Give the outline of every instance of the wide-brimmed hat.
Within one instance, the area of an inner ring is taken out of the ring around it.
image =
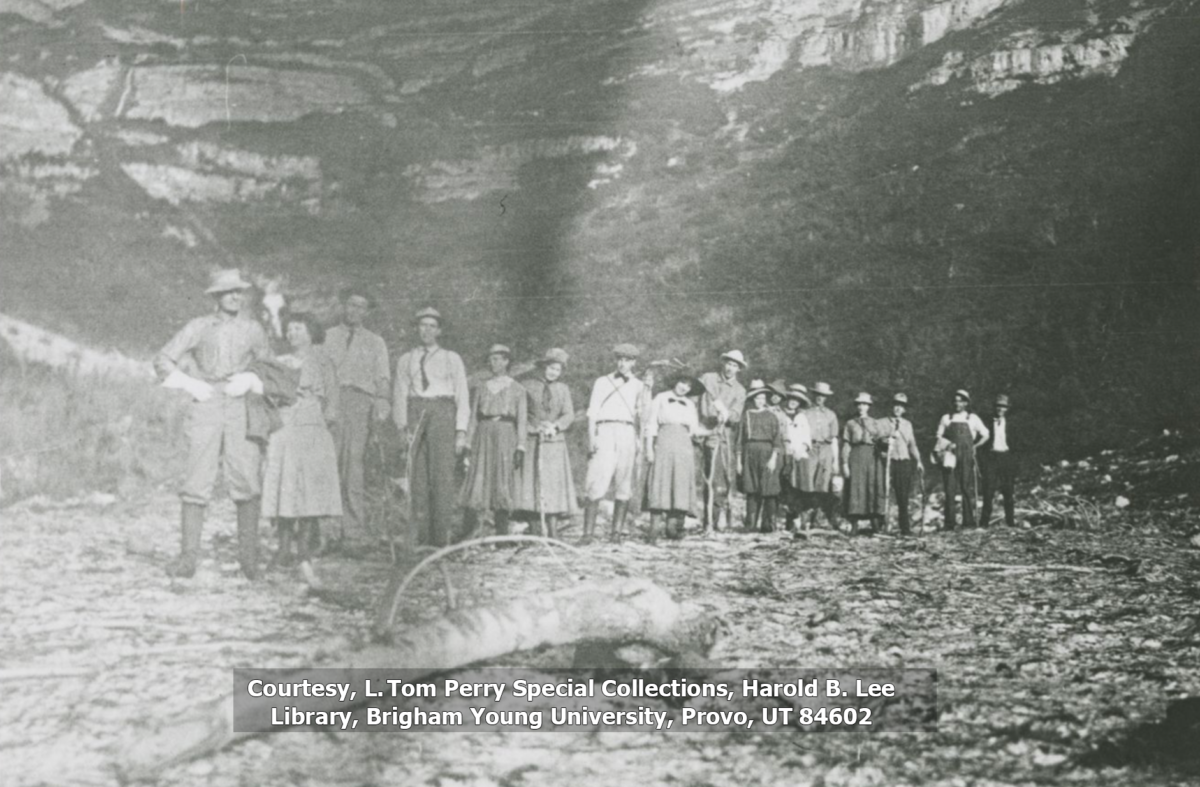
[[[1007,407],[1010,406],[1009,397],[1005,394],[1000,394],[996,396],[994,406],[1003,406]]]
[[[238,268],[215,270],[210,276],[210,283],[204,294],[219,294],[232,291],[238,291],[252,288],[252,284],[244,280]]]
[[[955,397],[962,398],[968,402],[972,401],[971,400],[971,396],[969,392],[964,389],[959,389],[955,391]]]
[[[828,383],[822,382],[817,382],[809,389],[812,394],[828,396],[835,395]]]
[[[432,307],[425,307],[418,311],[414,317],[414,321],[419,323],[422,319],[431,318],[437,321],[440,326],[443,322],[443,317],[437,309]]]
[[[535,362],[539,365],[547,365],[553,363],[558,363],[566,365],[570,356],[566,351],[560,348],[551,348],[545,352],[542,358]]]
[[[782,397],[786,397],[788,392],[787,383],[783,378],[778,378],[767,385],[773,393]]]
[[[797,383],[793,383],[788,386],[785,396],[790,399],[796,399],[807,403],[811,403],[808,393],[808,389],[803,384]]]
[[[748,368],[748,364],[745,359],[741,351],[737,350],[731,350],[720,355],[719,359],[722,361],[730,360],[740,365],[742,369]]]
[[[855,404],[862,404],[873,405],[873,398],[869,393],[861,392],[856,397],[854,401]]]
[[[907,406],[909,404],[909,400],[906,394],[902,392],[898,392],[893,395],[892,400],[893,404],[899,404]]]
[[[613,347],[612,352],[615,356],[636,359],[640,356],[640,351],[635,345],[628,343],[620,343]]]
[[[511,349],[506,345],[497,343],[492,345],[488,351],[487,355],[490,356],[494,354],[502,354],[511,359],[512,354]]]
[[[762,379],[755,379],[751,381],[746,397],[746,400],[750,400],[761,393],[769,395],[773,391]]]

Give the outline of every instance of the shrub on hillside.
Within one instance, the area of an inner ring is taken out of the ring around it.
[[[182,466],[184,443],[182,437],[185,410],[182,399],[146,381],[90,376],[84,377],[38,365],[18,363],[10,354],[0,355],[0,466],[0,504],[35,495],[63,498],[94,490],[124,495],[173,479]]]

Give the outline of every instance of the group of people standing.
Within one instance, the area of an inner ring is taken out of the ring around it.
[[[487,354],[490,375],[471,391],[462,357],[439,344],[443,317],[431,307],[414,315],[420,346],[400,356],[393,373],[384,339],[362,326],[373,301],[369,291],[344,290],[342,322],[326,330],[311,314],[290,314],[283,323],[289,352],[275,357],[262,325],[240,316],[248,284],[236,269],[215,272],[207,292],[216,302],[213,313],[190,321],[156,356],[155,367],[166,386],[186,390],[194,400],[188,419],[189,463],[182,488],[181,553],[168,572],[189,577],[196,570],[205,511],[220,467],[237,508],[239,561],[246,576],[258,576],[258,526],[264,516],[278,525],[281,557],[307,559],[321,519],[342,516],[346,532],[361,532],[365,511],[365,456],[369,434],[390,417],[407,443],[411,534],[416,544],[442,546],[474,532],[487,511],[498,534],[506,534],[514,517],[551,537],[579,511],[566,435],[577,420],[569,388],[562,380],[570,355],[559,347],[545,351],[531,380],[510,377],[511,349],[495,343]],[[600,503],[613,492],[609,538],[623,538],[631,507],[650,511],[648,539],[683,537],[685,518],[699,508],[704,531],[733,527],[732,491],[746,495],[745,528],[774,531],[781,512],[786,529],[814,525],[821,513],[834,528],[841,516],[882,529],[890,497],[898,503],[900,533],[910,533],[909,500],[925,469],[901,392],[891,398],[891,416],[872,417],[873,398],[865,392],[855,398],[856,415],[841,425],[826,401],[835,394],[829,385],[751,381],[747,391],[738,378],[749,366],[740,350],[723,353],[718,370],[697,376],[688,368],[653,365],[640,377],[634,373],[641,351],[626,342],[613,347],[614,371],[594,381],[586,410],[588,459],[583,498],[583,541],[595,540]],[[940,420],[933,457],[943,472],[946,528],[956,527],[956,494],[963,497],[963,525],[974,525],[977,462],[983,473],[984,523],[989,522],[994,491],[1003,493],[1007,524],[1012,524],[1014,464],[1009,452],[1006,396],[998,396],[990,428],[969,409],[970,394],[960,389],[952,411]],[[464,511],[462,530],[455,521],[458,508]]]

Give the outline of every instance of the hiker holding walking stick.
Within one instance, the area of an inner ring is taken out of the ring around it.
[[[704,390],[699,405],[700,424],[707,432],[701,443],[705,476],[704,531],[720,530],[719,523],[720,515],[723,510],[726,527],[732,527],[732,517],[727,497],[735,482],[736,436],[745,405],[746,391],[737,376],[748,367],[741,351],[732,350],[720,356],[722,366],[720,372],[709,372],[699,378]]]
[[[537,363],[541,376],[523,382],[528,395],[528,429],[533,453],[532,462],[527,462],[516,472],[517,506],[523,518],[533,522],[548,536],[556,539],[558,520],[567,520],[579,510],[565,435],[574,422],[575,414],[569,387],[560,380],[569,359],[568,353],[558,347],[547,351]]]

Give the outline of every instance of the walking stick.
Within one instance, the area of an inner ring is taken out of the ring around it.
[[[535,482],[537,486],[539,519],[542,534],[552,538],[557,538],[557,533],[551,533],[548,528],[545,510],[544,480],[544,435],[539,432],[535,448],[537,452],[535,474]]]
[[[923,462],[918,462],[919,475],[919,482],[921,485],[921,496],[920,500],[921,510],[920,521],[922,538],[927,526],[927,506],[928,492],[926,482],[924,464]]]

